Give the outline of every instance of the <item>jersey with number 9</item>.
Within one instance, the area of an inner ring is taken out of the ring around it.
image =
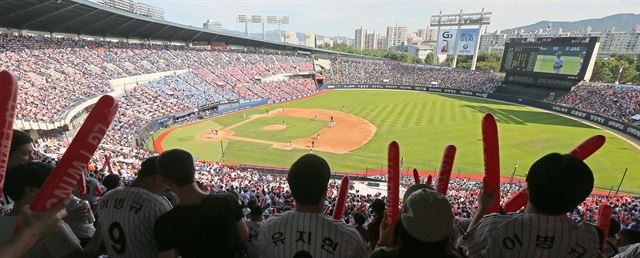
[[[141,188],[135,187],[123,187],[111,191],[106,194],[98,204],[97,213],[102,235],[109,257],[157,257],[156,244],[153,235],[153,229],[155,220],[161,215],[170,210],[172,206],[166,198],[154,194]]]

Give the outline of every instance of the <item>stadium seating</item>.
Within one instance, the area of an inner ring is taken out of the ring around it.
[[[332,84],[336,83],[336,72],[339,72],[339,79],[341,84],[355,84],[359,83],[430,86],[470,90],[485,92],[491,92],[502,82],[502,78],[498,75],[481,71],[460,70],[445,68],[436,68],[393,62],[369,60],[340,59],[339,67],[334,67],[328,70],[326,84]]]
[[[606,116],[623,122],[640,124],[640,121],[632,120],[631,117],[640,114],[640,87],[636,86],[603,84],[595,83],[581,83],[573,89],[570,93],[555,101],[556,104],[574,108]]]
[[[150,86],[165,95],[179,95],[193,106],[205,105],[211,102],[236,100],[240,98],[265,98],[273,95],[266,89],[258,85],[261,79],[280,74],[291,73],[313,73],[313,65],[310,58],[256,53],[222,52],[194,49],[183,46],[176,46],[128,43],[105,41],[81,40],[43,36],[17,36],[0,34],[0,57],[3,61],[0,68],[14,72],[19,80],[22,93],[18,103],[18,119],[30,121],[56,121],[69,109],[87,99],[110,91],[107,81],[112,79],[152,73],[185,69],[190,69],[201,78],[197,79],[189,73],[171,81],[161,81]],[[300,87],[292,92],[299,92]],[[305,88],[307,92],[314,89]]]

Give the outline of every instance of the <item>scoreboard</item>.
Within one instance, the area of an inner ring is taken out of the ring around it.
[[[501,65],[500,71],[506,73],[506,78],[518,78],[522,79],[529,78],[528,81],[537,81],[536,78],[544,78],[547,83],[550,81],[565,80],[575,81],[588,80],[591,74],[597,53],[597,48],[599,45],[599,38],[595,37],[562,37],[560,38],[539,38],[534,41],[525,41],[525,39],[512,39],[506,43]]]

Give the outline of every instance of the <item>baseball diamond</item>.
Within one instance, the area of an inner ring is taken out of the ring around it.
[[[633,170],[640,168],[640,164],[634,158],[640,155],[639,147],[609,132],[566,117],[528,107],[476,98],[440,94],[384,90],[331,90],[317,96],[286,103],[266,105],[156,132],[155,139],[164,149],[183,148],[193,153],[199,159],[221,162],[223,149],[225,162],[282,167],[288,167],[298,156],[311,152],[311,141],[315,144],[313,152],[327,159],[336,172],[360,172],[368,170],[379,170],[385,158],[386,144],[394,138],[399,142],[405,170],[416,168],[421,171],[435,171],[440,162],[442,150],[448,143],[458,146],[458,155],[453,169],[454,173],[471,174],[482,174],[482,149],[480,121],[483,114],[489,112],[496,116],[500,138],[502,176],[510,176],[515,169],[515,177],[524,177],[536,157],[549,152],[566,152],[592,135],[603,134],[608,138],[602,150],[586,161],[594,170],[596,187],[607,190],[619,179],[626,168]],[[640,174],[629,174],[620,188],[632,191],[640,191]],[[295,119],[286,122],[287,128],[277,131],[265,130],[265,126],[278,123],[282,124],[283,119]],[[330,115],[335,117],[336,127],[330,129]],[[218,136],[208,137],[212,128],[219,130]],[[321,139],[316,139],[318,132]]]

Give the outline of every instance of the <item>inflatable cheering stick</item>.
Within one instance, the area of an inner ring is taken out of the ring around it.
[[[489,209],[489,213],[494,213],[499,211],[500,197],[500,174],[499,151],[498,134],[496,121],[494,117],[490,112],[484,115],[482,122],[482,135],[484,159],[484,170],[486,182],[483,186],[485,188],[485,192],[491,193],[496,192],[496,199]]]
[[[339,220],[342,218],[343,213],[345,209],[346,203],[349,187],[349,177],[345,175],[342,179],[339,190],[339,192],[334,211],[333,216],[334,219]]]
[[[400,159],[399,146],[397,142],[393,141],[388,145],[388,168],[387,191],[387,198],[386,202],[385,213],[386,221],[387,225],[393,225],[397,220],[399,213],[399,190],[400,176],[399,172],[400,168],[399,163]]]
[[[4,189],[3,189],[6,170],[8,166],[8,161],[13,131],[13,126],[15,118],[18,87],[16,79],[7,71],[0,71],[0,201],[4,200],[3,197]]]
[[[91,111],[67,149],[59,161],[56,167],[46,181],[34,198],[31,204],[31,209],[36,212],[40,212],[56,206],[65,199],[69,198],[73,189],[81,178],[90,160],[107,131],[116,114],[118,105],[112,96],[106,95],[100,98]]]
[[[449,145],[445,148],[441,164],[440,171],[436,187],[436,190],[444,196],[446,196],[450,179],[456,152],[456,147],[453,145]]]

